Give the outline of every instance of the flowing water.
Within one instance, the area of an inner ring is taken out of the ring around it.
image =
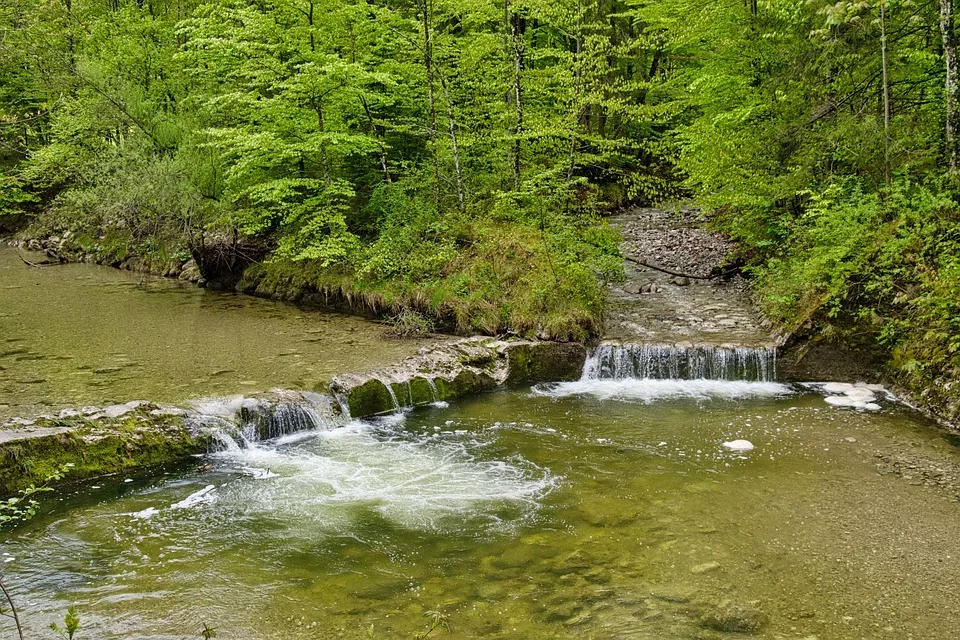
[[[383,340],[381,326],[344,315],[304,311],[279,302],[204,290],[168,279],[149,277],[95,265],[73,264],[36,269],[24,266],[13,248],[0,248],[0,419],[46,412],[64,406],[102,405],[138,399],[172,403],[203,396],[261,391],[275,387],[311,388],[334,374],[380,366],[413,354],[422,342]]]
[[[408,355],[419,345],[380,341],[378,327],[361,321],[85,265],[28,270],[10,250],[0,250],[0,418],[62,406],[131,400],[191,402],[191,419],[219,429],[218,450],[182,469],[88,483],[56,498],[34,521],[0,539],[0,571],[18,603],[29,637],[50,637],[49,625],[75,604],[83,622],[78,638],[196,638],[206,623],[226,639],[410,638],[441,615],[451,631],[439,627],[429,637],[720,639],[751,629],[757,638],[819,640],[859,638],[933,639],[960,637],[960,502],[960,457],[955,442],[876,389],[787,385],[776,381],[775,353],[767,349],[602,345],[589,357],[581,380],[481,396],[364,421],[342,418],[325,395],[305,391],[333,373],[361,369]],[[738,452],[725,445],[748,439],[754,449]],[[250,395],[276,386],[299,390]],[[2,617],[0,637],[12,630]]]
[[[72,603],[84,617],[84,637],[169,639],[196,636],[205,623],[226,638],[408,638],[429,628],[434,611],[445,617],[451,632],[437,628],[430,637],[711,639],[743,637],[729,631],[753,629],[759,639],[845,640],[850,638],[937,639],[960,637],[960,561],[960,502],[943,479],[958,476],[960,454],[937,430],[885,396],[880,411],[857,411],[827,404],[823,388],[785,385],[755,374],[756,380],[692,380],[622,377],[603,367],[603,348],[591,357],[581,381],[492,394],[363,422],[333,417],[323,396],[290,392],[271,405],[234,398],[202,403],[195,418],[222,425],[221,449],[203,461],[204,468],[81,488],[3,543],[2,567],[34,638]],[[917,471],[901,476],[879,473],[878,460],[908,460]],[[730,451],[722,443],[745,438],[756,447],[747,453]],[[773,371],[767,354],[751,354],[754,371]],[[622,363],[650,353],[606,353]],[[687,355],[666,351],[659,357],[669,362]]]

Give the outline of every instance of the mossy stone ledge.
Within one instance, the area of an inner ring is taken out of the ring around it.
[[[120,416],[75,416],[39,419],[28,425],[5,425],[0,428],[0,495],[9,496],[29,486],[42,484],[64,464],[73,465],[63,482],[71,483],[107,475],[123,473],[138,473],[148,468],[174,464],[193,455],[206,452],[211,444],[209,435],[191,432],[183,415],[172,415],[154,405],[142,403]]]
[[[418,406],[438,400],[449,400],[504,387],[529,386],[540,382],[576,380],[580,377],[586,357],[586,349],[583,344],[520,340],[500,340],[489,338],[470,338],[422,350],[420,354],[391,367],[366,373],[355,373],[333,377],[329,389],[344,401],[352,417],[360,418],[393,412],[398,406]]]

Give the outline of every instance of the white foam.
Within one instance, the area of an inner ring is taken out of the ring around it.
[[[219,487],[216,508],[303,521],[308,529],[349,528],[358,508],[370,509],[403,527],[441,530],[448,523],[476,517],[497,521],[500,508],[529,513],[538,508],[540,499],[554,488],[557,478],[522,459],[480,460],[468,451],[469,443],[412,438],[398,431],[396,437],[386,437],[366,423],[355,422],[343,428],[320,433],[314,440],[291,447],[260,446],[220,452],[214,456],[242,469],[270,469],[271,482],[238,481]]]
[[[832,382],[823,384],[823,391],[833,394],[843,394],[853,390],[854,389],[854,385],[850,383]]]
[[[877,394],[882,392],[889,401],[895,399],[893,395],[881,385],[861,383],[854,384],[834,382],[802,383],[804,387],[814,389],[826,394],[823,400],[828,404],[838,407],[847,407],[872,411],[877,411],[882,408],[877,402]]]
[[[856,408],[867,404],[845,395],[840,396],[828,396],[824,398],[825,402],[834,406],[845,407],[843,406]]]
[[[591,379],[534,386],[533,394],[557,398],[581,395],[590,395],[602,399],[650,402],[666,399],[679,398],[710,399],[733,399],[775,397],[792,393],[791,387],[780,383],[725,380],[696,379],[692,380],[668,379],[645,379],[628,378],[624,379]]]
[[[149,507],[141,511],[131,514],[134,519],[149,519],[159,511],[154,507]]]
[[[255,479],[259,480],[280,477],[280,474],[271,471],[267,469],[252,467],[243,467],[241,470]]]
[[[185,499],[171,505],[170,509],[184,509],[193,507],[201,504],[210,502],[216,499],[216,487],[213,485],[208,485],[202,489],[189,495]]]

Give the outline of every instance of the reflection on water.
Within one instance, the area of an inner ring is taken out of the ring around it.
[[[195,635],[205,622],[229,638],[368,638],[408,637],[427,628],[426,612],[438,609],[449,618],[453,638],[718,638],[753,628],[762,639],[960,638],[960,621],[954,613],[960,590],[960,505],[953,497],[903,478],[877,475],[876,456],[906,454],[948,470],[960,468],[960,455],[932,429],[888,404],[880,414],[829,407],[820,394],[801,391],[783,397],[778,389],[763,397],[695,392],[665,398],[504,392],[371,423],[356,422],[242,448],[233,446],[210,457],[215,469],[83,490],[3,544],[6,577],[19,593],[34,637],[71,602],[79,605],[90,638],[178,638]],[[726,451],[721,443],[743,438],[756,445],[750,453]]]
[[[12,248],[0,248],[0,419],[33,414],[64,406],[99,405],[142,399],[157,402],[177,402],[200,396],[255,392],[275,387],[311,388],[336,373],[381,365],[413,354],[422,342],[381,340],[381,326],[344,315],[303,311],[284,303],[208,291],[166,279],[154,278],[93,265],[73,264],[37,269],[24,266]]]

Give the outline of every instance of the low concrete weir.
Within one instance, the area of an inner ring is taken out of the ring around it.
[[[584,379],[622,379],[629,378],[652,379],[691,379],[734,380],[769,382],[776,380],[776,347],[753,347],[697,345],[626,344],[604,343],[594,349],[586,360],[583,375]]]
[[[528,386],[539,382],[576,380],[580,377],[587,355],[586,349],[582,344],[472,338],[422,351],[416,356],[391,367],[366,373],[357,373],[334,376],[328,388],[352,418],[359,418],[393,412],[404,407],[420,406],[504,387]]]

